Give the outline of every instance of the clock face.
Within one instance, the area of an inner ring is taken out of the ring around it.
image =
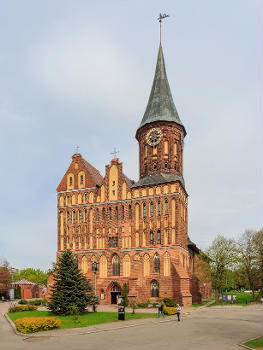
[[[155,146],[161,141],[162,137],[162,132],[160,128],[153,128],[147,133],[146,138],[146,142],[151,146]]]

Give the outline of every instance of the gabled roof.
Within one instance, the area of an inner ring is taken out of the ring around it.
[[[175,122],[183,126],[178,114],[173,100],[168,81],[166,73],[164,58],[161,43],[159,49],[156,67],[155,74],[150,95],[147,107],[139,127],[140,128],[146,124],[156,121],[166,121]]]
[[[134,182],[134,181],[129,178],[123,173],[123,177],[130,188],[133,186]]]
[[[182,176],[174,174],[162,173],[160,174],[155,174],[143,177],[138,181],[132,185],[132,188],[144,186],[154,185],[163,184],[171,182],[179,181],[182,185],[184,187],[185,187],[184,180]]]
[[[96,185],[101,186],[102,182],[103,182],[103,178],[99,171],[89,163],[83,158],[81,158],[81,161],[88,172],[91,176],[93,180],[96,184]]]
[[[37,284],[31,281],[29,281],[23,278],[23,279],[20,280],[14,283],[14,284],[19,285],[35,285]]]

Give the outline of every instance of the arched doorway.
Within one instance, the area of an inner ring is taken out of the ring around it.
[[[111,300],[111,304],[117,304],[117,296],[120,295],[121,295],[121,288],[118,283],[113,283],[110,290]]]

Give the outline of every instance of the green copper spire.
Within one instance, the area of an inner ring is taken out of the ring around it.
[[[167,78],[164,59],[162,47],[160,43],[159,49],[156,67],[155,74],[152,86],[151,93],[149,98],[147,107],[143,117],[139,129],[146,124],[156,121],[170,121],[175,122],[183,126],[176,109],[172,96]]]

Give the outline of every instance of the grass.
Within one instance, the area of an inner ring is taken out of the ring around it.
[[[243,344],[245,345],[252,348],[259,349],[263,349],[263,335],[262,337],[256,338],[245,343]]]
[[[253,301],[253,295],[249,293],[239,292],[227,292],[222,294],[231,295],[236,295],[236,301],[232,304],[231,301],[225,301],[224,304],[222,299],[219,300],[219,303],[216,303],[216,302],[208,306],[226,305],[242,305],[245,306],[249,304]]]
[[[91,325],[95,325],[103,323],[118,321],[118,312],[88,312],[80,315],[80,320],[77,322],[73,320],[73,316],[62,316],[56,315],[48,311],[40,311],[36,310],[34,311],[26,311],[22,312],[8,313],[8,315],[13,322],[17,319],[25,317],[48,317],[52,316],[56,317],[61,320],[61,324],[60,328],[70,328],[83,327]],[[157,317],[156,314],[140,313],[136,313],[134,314],[125,312],[126,319],[135,319],[150,318]]]

